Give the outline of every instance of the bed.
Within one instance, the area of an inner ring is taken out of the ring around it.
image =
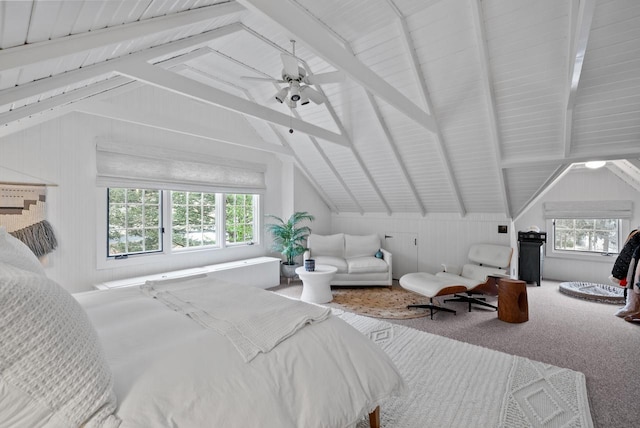
[[[396,367],[378,345],[323,307],[281,297],[265,290],[226,283],[199,276],[176,281],[147,283],[144,287],[82,293],[72,296],[45,276],[40,265],[23,250],[1,250],[17,245],[8,234],[0,232],[0,332],[3,344],[0,356],[0,426],[173,427],[352,427],[369,414],[371,427],[379,423],[380,402],[404,393],[405,385]]]

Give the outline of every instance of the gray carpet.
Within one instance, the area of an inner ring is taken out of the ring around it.
[[[638,402],[638,386],[640,382],[640,326],[632,324],[614,316],[617,306],[574,298],[558,292],[558,282],[542,281],[542,287],[528,285],[529,321],[521,324],[512,324],[499,321],[495,311],[479,309],[468,312],[466,304],[452,302],[445,304],[457,310],[457,315],[444,312],[437,313],[432,320],[427,317],[407,320],[389,320],[394,323],[492,349],[585,373],[589,399],[594,426],[603,428],[640,427],[640,406]],[[296,297],[301,291],[300,283],[292,282],[291,287],[281,286],[271,290]]]

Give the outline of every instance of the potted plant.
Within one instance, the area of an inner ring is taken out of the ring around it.
[[[266,229],[272,234],[274,242],[272,246],[273,250],[281,253],[285,259],[282,263],[282,275],[289,279],[295,277],[295,269],[301,265],[295,263],[295,258],[304,253],[306,249],[303,243],[312,230],[307,226],[299,226],[299,223],[306,220],[311,221],[315,220],[314,216],[306,212],[296,212],[291,215],[287,221],[273,215],[266,216],[272,218],[277,222],[266,224]]]

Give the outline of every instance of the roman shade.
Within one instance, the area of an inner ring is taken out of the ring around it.
[[[608,201],[592,201],[546,202],[544,205],[544,217],[548,219],[574,218],[591,219],[601,218],[614,219],[628,219],[632,217],[632,213],[633,205],[632,201],[618,200],[612,200]]]
[[[130,145],[97,143],[96,150],[97,185],[101,187],[136,188],[183,191],[216,192],[262,194],[265,190],[265,165],[256,163],[176,150],[162,149]]]

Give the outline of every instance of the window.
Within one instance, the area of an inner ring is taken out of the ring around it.
[[[107,208],[108,228],[108,258],[124,258],[129,255],[162,252],[165,246],[175,252],[190,249],[222,248],[241,244],[252,245],[256,240],[258,227],[257,222],[258,194],[236,194],[115,188],[109,188],[107,192],[108,198]],[[168,233],[164,236],[165,229],[163,225],[166,220]],[[162,200],[170,201],[166,207]]]
[[[217,241],[216,236],[216,194],[195,192],[175,192],[171,192],[172,210],[172,248],[175,249],[215,245]]]
[[[154,190],[132,189],[108,189],[108,257],[116,257],[131,254],[145,253],[162,251],[162,196],[160,191]]]
[[[253,241],[254,231],[254,199],[252,195],[240,194],[227,194],[225,206],[226,212],[226,231],[225,235],[227,244],[249,243]]]
[[[554,250],[588,253],[609,254],[616,254],[619,252],[620,238],[620,220],[616,219],[588,219],[577,218],[573,219],[553,219]]]

